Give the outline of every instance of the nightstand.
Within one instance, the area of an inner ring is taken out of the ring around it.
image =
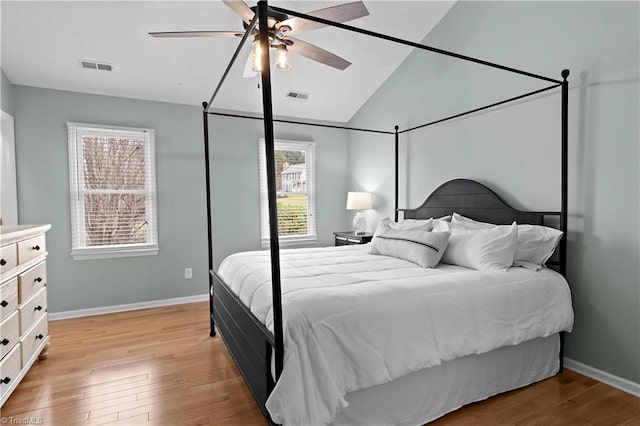
[[[373,234],[369,233],[360,234],[356,235],[353,231],[347,231],[343,232],[334,232],[335,240],[335,246],[348,245],[366,244],[372,240]]]

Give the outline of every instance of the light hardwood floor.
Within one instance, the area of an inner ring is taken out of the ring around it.
[[[99,316],[50,322],[51,348],[48,360],[38,361],[1,410],[4,423],[9,416],[17,419],[32,418],[32,424],[57,425],[117,424],[140,425],[261,425],[266,423],[219,336],[212,338],[208,336],[208,304],[204,302]],[[640,399],[570,371],[534,385],[467,406],[432,423],[440,425],[640,425]]]

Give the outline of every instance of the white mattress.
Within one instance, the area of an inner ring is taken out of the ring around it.
[[[424,269],[412,263],[386,256],[369,255],[367,245],[322,248],[281,250],[281,262],[285,360],[282,374],[266,404],[275,422],[287,424],[326,424],[349,405],[345,397],[348,393],[386,383],[420,370],[469,355],[486,353],[495,349],[570,330],[573,322],[570,294],[566,281],[557,273],[546,269],[537,272],[513,267],[507,272],[483,272],[447,265],[432,269]],[[259,319],[272,330],[270,267],[269,251],[237,253],[224,260],[218,272],[221,277]]]

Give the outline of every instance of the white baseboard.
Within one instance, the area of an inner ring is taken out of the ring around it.
[[[640,384],[634,382],[614,375],[587,365],[566,357],[564,359],[564,366],[568,369],[572,370],[583,375],[599,381],[640,398]]]
[[[208,294],[202,294],[200,295],[190,296],[167,299],[136,303],[118,305],[101,307],[68,311],[47,314],[50,321],[74,318],[114,313],[151,308],[166,306],[210,300]]]

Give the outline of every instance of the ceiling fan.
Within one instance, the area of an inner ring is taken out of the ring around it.
[[[268,19],[270,47],[275,50],[275,67],[282,69],[290,68],[288,53],[290,51],[339,70],[344,70],[351,65],[351,62],[317,46],[289,36],[324,27],[327,25],[296,17],[289,18],[288,15],[269,10]],[[336,6],[329,7],[306,13],[309,15],[342,23],[366,16],[370,14],[361,0]],[[176,31],[174,32],[154,32],[148,33],[154,37],[176,38],[187,37],[242,37],[246,31]],[[260,47],[257,39],[258,25],[256,25],[251,34],[254,38],[251,54],[248,59],[243,73],[243,77],[253,77],[260,69]],[[242,18],[245,30],[254,17],[257,7],[249,7],[241,0],[222,0],[230,9]]]

